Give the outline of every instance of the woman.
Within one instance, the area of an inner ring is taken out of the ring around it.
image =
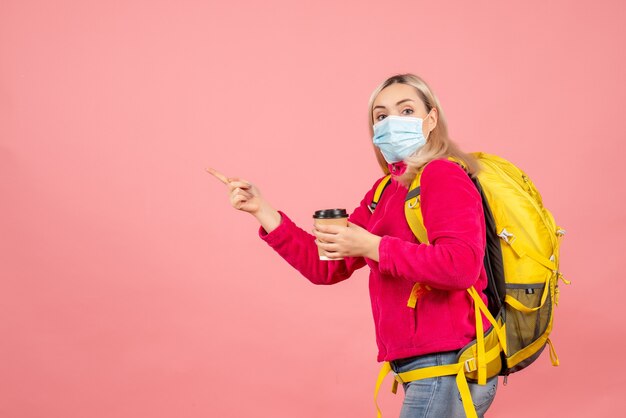
[[[370,268],[369,286],[376,331],[379,362],[388,361],[395,373],[431,366],[456,363],[456,353],[476,337],[473,305],[465,290],[473,285],[487,304],[487,299],[483,293],[487,283],[483,260],[486,242],[485,227],[481,198],[469,175],[477,173],[478,165],[472,156],[462,152],[450,139],[441,106],[429,86],[420,78],[409,73],[386,79],[372,94],[369,104],[369,123],[376,157],[384,173],[393,175],[374,211],[368,209],[381,178],[377,181],[349,217],[347,227],[332,225],[314,227],[312,235],[296,226],[286,214],[273,208],[263,199],[257,187],[244,180],[220,178],[228,185],[232,207],[255,215],[260,223],[259,236],[311,282],[318,284],[333,284],[349,278],[355,270],[367,264]],[[403,383],[405,396],[400,418],[433,417],[465,417],[454,375]],[[429,243],[420,243],[407,224],[404,212],[405,199],[410,183],[421,169],[421,209]],[[497,387],[497,376],[482,385],[470,383],[471,394],[478,416],[483,416],[493,400]],[[407,301],[416,283],[421,284],[415,309],[407,306]],[[464,163],[466,171],[447,157],[454,157]],[[319,261],[318,246],[330,260]],[[484,330],[490,324],[484,319]]]

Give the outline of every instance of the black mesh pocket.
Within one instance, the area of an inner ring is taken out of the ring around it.
[[[548,294],[542,307],[535,311],[527,313],[518,310],[506,303],[506,311],[507,345],[508,357],[510,357],[535,341],[545,332],[549,324],[552,306],[550,294]],[[548,291],[543,284],[532,284],[526,285],[506,284],[506,293],[530,309],[540,306],[544,291]],[[520,369],[524,367],[534,360],[534,358],[526,364],[520,364]]]

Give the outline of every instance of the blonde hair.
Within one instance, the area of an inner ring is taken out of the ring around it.
[[[375,99],[383,89],[395,83],[401,83],[414,87],[419,97],[425,105],[428,113],[435,107],[438,115],[437,124],[428,137],[427,143],[414,154],[406,159],[407,169],[397,180],[408,188],[419,171],[429,162],[435,159],[441,158],[454,157],[464,163],[467,172],[474,178],[479,170],[479,163],[473,155],[463,152],[453,140],[449,137],[446,119],[438,100],[426,82],[421,78],[413,74],[398,74],[387,79],[376,88],[369,99],[369,121],[370,137],[373,137],[373,126],[375,122],[373,118],[373,107]],[[388,165],[378,147],[374,146],[374,151],[379,164],[385,174],[389,174]]]

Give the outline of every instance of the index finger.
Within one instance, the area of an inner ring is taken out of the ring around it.
[[[229,179],[224,175],[220,173],[212,168],[209,167],[205,169],[207,171],[222,182],[223,183],[227,185],[230,183]]]

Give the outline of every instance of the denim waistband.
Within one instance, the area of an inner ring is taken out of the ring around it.
[[[396,372],[402,372],[423,366],[433,365],[448,364],[454,363],[460,350],[452,350],[454,351],[439,352],[404,358],[393,360],[389,362],[393,371]]]

